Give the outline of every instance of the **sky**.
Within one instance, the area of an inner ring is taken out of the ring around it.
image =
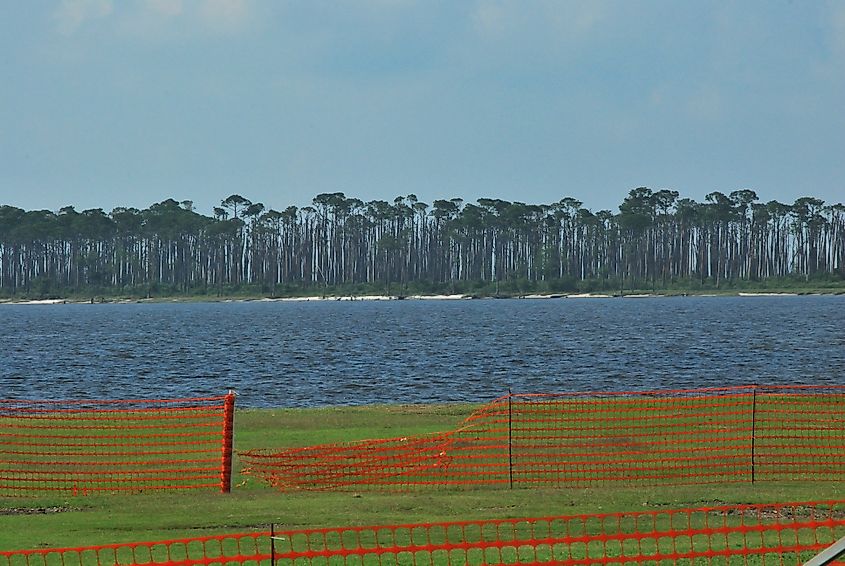
[[[484,197],[549,204],[569,195],[591,210],[615,210],[631,188],[672,189],[701,202],[712,191],[755,190],[763,201],[815,196],[830,204],[845,201],[845,0],[694,1],[582,0],[29,0],[0,2],[0,203],[28,209],[145,207],[166,199],[189,200],[205,215],[232,193],[276,209],[308,205],[317,193],[342,192],[365,201],[414,194],[423,202],[460,197],[469,202]]]

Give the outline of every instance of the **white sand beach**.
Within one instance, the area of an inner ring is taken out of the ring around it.
[[[40,300],[14,301],[0,301],[0,305],[4,304],[21,305],[47,305],[62,304],[66,304],[68,301],[64,299],[42,299]]]

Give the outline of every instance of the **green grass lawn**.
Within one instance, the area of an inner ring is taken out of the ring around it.
[[[311,492],[280,493],[265,486],[258,478],[240,475],[240,462],[234,459],[233,491],[226,495],[213,491],[163,492],[131,495],[51,496],[24,499],[0,498],[0,550],[52,547],[81,546],[138,541],[149,541],[268,529],[270,522],[283,529],[336,526],[370,525],[563,515],[675,508],[715,504],[780,502],[845,498],[842,487],[834,482],[765,482],[739,484],[643,488],[607,487],[588,489],[435,489],[395,494],[366,491],[335,493]],[[470,405],[403,405],[311,409],[238,410],[235,419],[235,449],[279,448],[375,438],[386,438],[452,430],[476,407]]]

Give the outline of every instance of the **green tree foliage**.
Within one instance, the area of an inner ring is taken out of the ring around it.
[[[0,293],[6,296],[58,296],[69,294],[221,293],[243,287],[273,295],[281,289],[306,291],[336,287],[376,290],[397,288],[472,290],[488,284],[517,293],[533,289],[555,290],[649,288],[703,284],[713,286],[784,278],[845,280],[845,205],[828,205],[816,198],[802,197],[790,205],[773,201],[761,203],[755,191],[711,192],[701,204],[672,190],[631,189],[615,213],[608,210],[593,212],[571,197],[540,205],[485,198],[469,204],[458,198],[423,203],[413,194],[386,201],[363,201],[340,192],[317,194],[310,206],[276,211],[236,194],[224,199],[210,217],[197,213],[192,202],[168,199],[143,210],[121,207],[106,213],[100,209],[78,211],[70,205],[55,212],[0,205]]]

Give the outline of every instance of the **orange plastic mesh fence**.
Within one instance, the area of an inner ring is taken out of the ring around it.
[[[218,488],[228,492],[230,479],[234,394],[219,397],[164,400],[52,401],[0,400],[0,496],[21,496],[60,492],[82,495],[97,492],[134,492],[165,489]]]
[[[845,534],[845,501],[729,506],[524,519],[491,520],[374,527],[358,527],[279,531],[239,534],[166,541],[73,548],[0,552],[0,566],[100,566],[148,564],[189,566],[215,564],[277,564],[287,566],[361,566],[481,564],[716,564],[801,564]]]
[[[472,414],[458,430],[442,434],[278,450],[253,450],[240,453],[246,473],[257,475],[280,489],[335,489],[371,487],[401,490],[437,485],[544,486],[585,487],[621,482],[632,485],[691,484],[784,480],[839,480],[845,472],[845,386],[746,387],[734,388],[612,393],[511,395],[498,399]]]

